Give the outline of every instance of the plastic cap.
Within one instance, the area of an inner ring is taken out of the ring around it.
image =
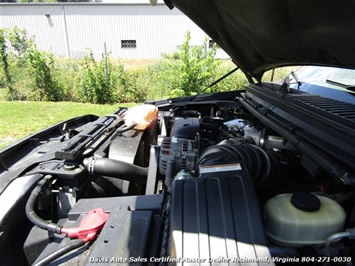
[[[291,202],[293,206],[300,210],[305,211],[311,212],[316,211],[320,209],[320,201],[317,196],[314,195],[309,193],[303,192],[295,192],[292,196],[291,198]]]

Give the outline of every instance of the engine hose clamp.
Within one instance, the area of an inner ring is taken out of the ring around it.
[[[95,156],[93,156],[90,160],[88,167],[88,171],[90,175],[94,175],[94,167],[95,163],[98,158]]]

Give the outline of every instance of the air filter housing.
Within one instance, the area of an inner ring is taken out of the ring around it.
[[[177,180],[173,181],[170,235],[169,256],[173,258],[200,258],[194,265],[209,265],[220,258],[229,258],[228,264],[239,265],[238,258],[247,258],[252,260],[261,259],[258,265],[273,265],[265,236],[261,215],[251,178],[242,163],[236,162],[229,163],[200,165],[200,177],[192,179]],[[218,261],[224,263],[228,261]]]

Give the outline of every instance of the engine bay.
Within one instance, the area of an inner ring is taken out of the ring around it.
[[[113,263],[127,265],[131,263],[170,265],[190,263],[205,265],[224,263],[248,263],[252,265],[281,264],[287,262],[309,262],[323,265],[341,262],[345,265],[353,265],[355,250],[355,161],[355,123],[344,117],[322,110],[321,105],[311,105],[300,101],[311,95],[300,91],[285,97],[275,85],[259,84],[247,87],[245,91],[239,91],[213,94],[191,100],[187,98],[148,103],[133,109],[120,108],[112,114],[100,118],[91,116],[58,125],[57,130],[48,131],[27,140],[26,144],[9,149],[2,159],[0,234],[0,265],[84,265]],[[15,162],[20,153],[24,159]]]

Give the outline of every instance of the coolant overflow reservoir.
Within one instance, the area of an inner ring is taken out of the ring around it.
[[[333,234],[342,231],[345,221],[346,215],[344,210],[337,202],[327,197],[305,193],[296,193],[294,194],[280,194],[270,199],[265,203],[264,210],[265,226],[266,232],[270,239],[277,244],[291,246],[318,245],[324,244],[327,238]]]
[[[127,126],[131,125],[136,122],[137,126],[133,129],[142,130],[143,130],[147,128],[153,120],[157,118],[158,114],[158,110],[156,106],[154,105],[149,104],[146,104],[142,105],[138,105],[131,108],[127,110],[125,117],[125,123]]]

